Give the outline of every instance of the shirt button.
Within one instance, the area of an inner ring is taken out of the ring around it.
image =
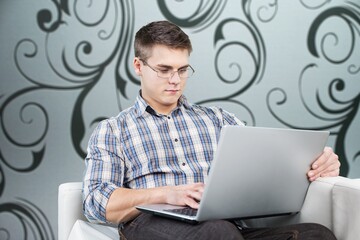
[[[185,166],[187,164],[183,163],[182,162],[182,166]]]
[[[178,142],[178,140],[179,139],[175,138],[175,142]]]
[[[166,118],[171,119],[171,117],[169,116]]]

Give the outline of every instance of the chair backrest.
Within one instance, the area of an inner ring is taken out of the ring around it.
[[[82,220],[87,221],[83,214],[82,207],[82,182],[70,182],[68,183],[64,183],[59,186],[58,193],[58,240],[67,240],[73,226],[78,219]]]

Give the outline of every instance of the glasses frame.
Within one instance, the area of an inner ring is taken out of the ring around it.
[[[167,77],[159,76],[159,71],[155,69],[150,65],[148,64],[146,60],[139,58],[140,62],[141,60],[145,66],[147,66],[155,72],[157,73],[157,77],[161,78],[162,79],[170,79],[175,75],[173,74],[177,73],[180,79],[186,79],[191,77],[195,72],[195,71],[192,67],[191,65],[186,66],[186,68],[190,68],[192,70],[192,74],[190,76],[186,77],[181,77],[179,73],[179,70],[183,69],[183,68],[176,70],[178,71],[173,71],[169,77]]]

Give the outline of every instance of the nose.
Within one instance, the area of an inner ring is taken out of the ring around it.
[[[174,71],[170,77],[169,79],[169,83],[175,84],[179,84],[181,81],[180,77],[177,71]]]

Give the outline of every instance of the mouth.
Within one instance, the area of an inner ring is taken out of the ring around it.
[[[169,90],[164,90],[167,92],[172,93],[176,93],[180,91],[181,90],[172,89],[174,90],[171,89]]]

